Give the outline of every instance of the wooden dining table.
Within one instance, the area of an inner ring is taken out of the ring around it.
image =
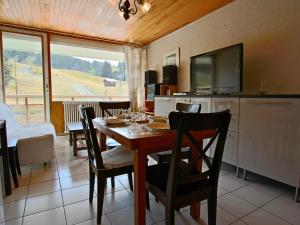
[[[107,125],[103,119],[104,118],[96,118],[93,120],[95,128],[98,130],[99,136],[99,143],[101,151],[106,151],[106,137],[109,136],[121,144],[127,149],[133,153],[134,157],[134,217],[135,225],[146,225],[146,213],[145,180],[147,161],[147,155],[153,153],[173,149],[176,133],[174,130],[158,130],[149,128],[146,123],[136,124]],[[200,202],[190,206],[190,213],[193,218],[196,219],[200,217]],[[201,132],[197,132],[196,139],[201,142],[203,139],[210,138],[213,134],[213,132],[209,131]],[[193,157],[198,157],[198,151],[193,148],[192,149],[192,153]],[[202,168],[202,160],[199,160],[197,167],[200,171]],[[192,145],[186,140],[183,145],[192,147]]]

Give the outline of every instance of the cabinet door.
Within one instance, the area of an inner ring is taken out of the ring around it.
[[[212,98],[212,112],[216,112],[223,111],[227,109],[229,109],[232,115],[238,115],[239,113],[239,98]]]
[[[230,131],[229,131],[227,135],[227,136],[224,149],[222,161],[235,166],[237,165],[238,155],[238,133]],[[216,143],[214,143],[211,148],[210,153],[210,157],[213,157]]]
[[[200,98],[196,97],[198,98],[191,98],[191,103],[194,104],[201,104],[201,113],[207,113],[211,112],[211,99],[210,97],[206,98]]]
[[[238,163],[240,167],[294,186],[299,178],[300,172],[300,165],[299,161],[300,157],[300,107],[299,100],[291,99],[261,99],[249,98],[240,100],[239,142],[238,146],[239,150],[238,157]]]
[[[223,111],[229,109],[232,115],[229,128],[229,131],[237,132],[238,134],[239,114],[239,98],[213,98],[212,101],[212,112],[218,112]]]
[[[179,103],[185,103],[190,104],[191,102],[191,98],[186,97],[182,97],[180,98],[174,98],[174,102],[173,109],[175,112],[176,108],[176,104]]]
[[[170,112],[173,111],[173,98],[169,97],[155,97],[155,115],[160,116],[165,116],[169,115]]]

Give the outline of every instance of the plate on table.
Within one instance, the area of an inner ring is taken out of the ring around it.
[[[153,123],[149,123],[147,126],[153,130],[168,130],[170,129],[169,124],[168,124],[164,122],[151,122]]]
[[[108,125],[119,124],[123,124],[128,121],[128,120],[115,117],[107,117],[109,118],[104,118],[105,123]]]

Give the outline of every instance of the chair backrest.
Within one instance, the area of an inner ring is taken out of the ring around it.
[[[191,185],[200,181],[206,181],[208,185],[211,185],[217,187],[226,137],[231,117],[229,110],[226,111],[214,113],[203,113],[205,114],[195,113],[171,112],[169,116],[170,129],[176,130],[176,134],[177,134],[170,162],[169,174],[167,184],[167,193],[174,197],[175,194],[180,185]],[[184,137],[188,140],[195,149],[193,159],[181,164],[180,154]],[[202,149],[202,142],[197,141],[195,137],[199,130],[201,132],[206,131],[210,131],[214,134],[206,146]],[[200,172],[197,169],[197,162],[202,159],[207,164],[208,170]],[[214,155],[212,161],[209,158],[206,154],[207,152],[214,142],[216,142]],[[195,156],[195,152],[197,152],[196,158]],[[184,167],[177,165],[185,165]]]
[[[201,104],[191,104],[178,102],[177,104],[176,102],[176,110],[178,110],[180,112],[185,112],[196,113],[200,113],[201,109]]]
[[[96,133],[92,120],[95,118],[95,114],[94,109],[93,107],[87,107],[79,106],[78,108],[83,128],[86,139],[86,143],[87,147],[89,160],[92,165],[94,165],[94,167],[98,169],[102,169],[104,168],[103,161]]]
[[[101,111],[101,117],[109,116],[113,116],[113,110],[118,110],[127,109],[127,111],[130,107],[131,103],[130,101],[102,101],[104,102],[99,102],[99,104]],[[121,111],[117,112],[120,113],[121,113]]]

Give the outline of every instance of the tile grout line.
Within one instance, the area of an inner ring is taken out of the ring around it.
[[[27,202],[29,191],[30,184],[32,171],[33,166],[31,165],[30,173],[29,182],[28,184],[26,197],[24,207],[22,219],[21,225],[23,225],[24,221],[25,214]]]
[[[68,224],[67,221],[66,210],[65,212],[64,201],[62,191],[61,183],[60,180],[60,176],[58,166],[56,155],[56,150],[55,152],[55,156],[57,171],[59,180],[60,190],[61,197],[63,210],[64,211],[64,215],[65,223],[66,225]]]

